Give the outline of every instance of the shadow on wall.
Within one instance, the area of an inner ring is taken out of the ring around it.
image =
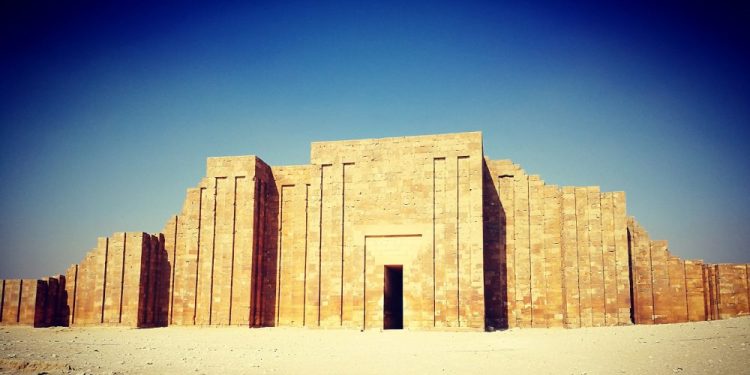
[[[168,326],[172,293],[173,265],[166,248],[164,234],[153,235],[137,233],[116,233],[109,237],[98,238],[96,247],[87,253],[81,263],[71,265],[64,276],[52,277],[47,280],[0,280],[0,325],[28,325],[38,327],[61,326],[122,326],[144,328]],[[278,243],[278,205],[279,195],[272,178],[256,179],[256,200],[261,203],[255,205],[253,234],[254,238],[252,270],[250,276],[252,289],[248,296],[250,304],[249,314],[249,327],[268,327],[277,325]]]
[[[252,276],[255,283],[261,282],[259,293],[254,294],[254,300],[251,306],[254,318],[251,325],[257,327],[270,327],[278,325],[277,316],[278,255],[279,215],[279,194],[275,183],[266,181],[274,181],[270,179],[262,179],[256,190],[258,197],[256,208],[259,212],[256,217],[260,219],[255,222],[261,227],[257,229],[259,242],[256,250],[260,258],[255,261],[261,269]]]
[[[74,283],[66,288],[74,297],[68,299],[68,305],[72,310],[70,318],[71,325],[107,325],[139,327],[158,327],[167,325],[168,297],[172,264],[168,261],[163,235],[151,235],[142,233],[116,233],[104,241],[100,240],[97,249],[89,253],[76,269]]]
[[[634,278],[634,272],[632,272],[634,268],[633,259],[632,248],[633,244],[632,238],[633,234],[630,226],[627,229],[628,268],[629,294],[631,303],[629,313],[630,321],[636,324],[639,323],[636,317],[635,312],[634,306],[635,298],[635,289],[636,281]]]
[[[68,293],[62,285],[61,290],[60,299],[58,302],[57,306],[60,306],[56,309],[55,320],[49,326],[69,326],[69,318],[71,313],[71,309],[68,305],[66,301],[68,300]],[[62,276],[63,281],[65,276]]]
[[[151,236],[150,241],[150,249],[144,257],[147,258],[141,262],[141,280],[139,287],[139,316],[137,325],[139,328],[152,327],[163,327],[168,325],[169,293],[171,282],[172,266],[169,261],[167,252],[164,245],[165,241],[164,235],[160,233],[159,237]]]
[[[70,312],[66,302],[67,296],[65,289],[65,276],[60,275],[56,277],[50,277],[44,280],[26,279],[0,280],[0,325],[24,325],[36,327],[67,326]]]
[[[484,274],[485,330],[508,329],[507,300],[507,286],[506,242],[505,230],[506,214],[499,197],[496,182],[486,164],[483,162],[483,193],[484,241]]]

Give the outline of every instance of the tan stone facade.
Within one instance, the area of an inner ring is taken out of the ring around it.
[[[625,200],[624,192],[601,193],[597,187],[560,187],[547,184],[537,176],[528,175],[518,166],[507,160],[499,161],[485,160],[485,222],[484,231],[486,284],[495,286],[488,295],[488,324],[494,327],[575,327],[629,324],[631,308]]]
[[[70,266],[65,276],[46,280],[3,280],[1,324],[166,326],[187,325],[294,326],[361,329],[384,328],[474,330],[514,327],[574,327],[662,323],[716,319],[749,314],[748,265],[708,265],[698,261],[684,261],[669,252],[666,241],[652,241],[634,219],[627,217],[624,192],[600,192],[598,187],[560,187],[548,184],[507,160],[491,160],[484,158],[481,132],[455,134],[313,143],[309,165],[271,167],[255,156],[208,158],[206,177],[189,190],[181,212],[169,220],[160,234],[120,233],[101,239],[80,264]]]

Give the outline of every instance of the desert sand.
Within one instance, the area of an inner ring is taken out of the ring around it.
[[[516,329],[494,332],[454,332],[323,330],[299,328],[272,328],[252,329],[236,327],[223,328],[177,327],[146,329],[130,329],[106,327],[84,328],[54,328],[0,327],[0,373],[41,374],[185,374],[266,373],[293,374],[367,374],[397,373],[459,374],[468,373],[579,374],[750,374],[750,316],[728,320],[651,326],[631,326],[573,329]]]

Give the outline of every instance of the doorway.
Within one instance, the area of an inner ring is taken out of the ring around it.
[[[384,280],[384,329],[403,329],[403,265],[385,265]]]

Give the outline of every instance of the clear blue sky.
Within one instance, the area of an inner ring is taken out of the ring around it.
[[[310,141],[482,130],[486,155],[496,159],[510,158],[549,183],[564,185],[600,185],[605,191],[627,191],[628,209],[656,238],[669,240],[674,254],[716,262],[750,262],[750,213],[748,138],[750,119],[750,19],[749,8],[660,1],[603,6],[597,2],[571,4],[567,2],[455,3],[362,2],[316,3],[241,2],[202,6],[164,2],[159,5],[91,1],[65,2],[17,1],[25,6],[0,8],[0,146],[2,150],[0,200],[0,277],[36,277],[62,272],[71,263],[79,262],[99,237],[118,231],[160,231],[167,219],[181,208],[186,188],[195,185],[204,174],[207,156],[256,154],[272,165],[308,163]]]

